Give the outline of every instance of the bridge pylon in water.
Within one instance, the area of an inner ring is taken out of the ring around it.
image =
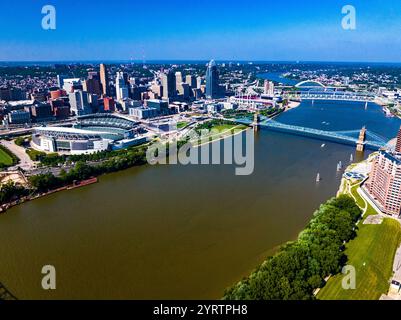
[[[256,111],[254,115],[254,120],[252,124],[254,132],[255,132],[259,131],[260,127],[260,116],[258,111]]]
[[[366,135],[366,128],[365,126],[361,129],[357,143],[356,150],[360,152],[363,152],[365,147]]]

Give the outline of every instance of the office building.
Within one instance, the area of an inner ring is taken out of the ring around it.
[[[50,97],[52,100],[56,100],[64,96],[66,96],[66,92],[63,90],[60,89],[56,90],[51,90],[50,93]]]
[[[31,115],[30,111],[22,110],[12,110],[8,115],[8,120],[10,124],[21,124],[30,123],[31,121]]]
[[[57,84],[59,89],[61,89],[63,87],[64,83],[64,79],[65,79],[68,77],[64,75],[57,75]]]
[[[163,89],[163,98],[164,98],[168,99],[176,96],[176,82],[175,75],[171,70],[166,73],[163,73],[161,76],[162,83]]]
[[[103,100],[104,107],[104,111],[110,112],[114,112],[115,110],[115,102],[113,98],[109,97],[105,97]]]
[[[169,105],[168,101],[156,99],[151,99],[146,101],[146,106],[149,108],[154,108],[156,109],[158,113],[165,115],[169,113]]]
[[[63,79],[63,90],[67,92],[68,93],[74,92],[76,90],[83,90],[81,80],[78,78],[71,78],[69,79]]]
[[[177,88],[178,88],[178,92],[184,99],[188,99],[190,95],[190,88],[189,84],[185,83],[181,83]]]
[[[39,103],[41,104],[36,104],[31,107],[30,110],[32,118],[37,122],[44,121],[49,121],[53,119],[52,109],[50,104],[46,103]]]
[[[158,99],[159,99],[163,97],[163,86],[156,84],[154,85],[152,85],[151,90],[155,95],[157,100]]]
[[[152,118],[157,117],[158,113],[157,109],[152,107],[148,108],[150,107],[144,108],[146,107],[131,107],[133,108],[129,108],[129,115],[134,117],[134,118],[139,120]]]
[[[3,87],[1,88],[0,89],[0,100],[7,101],[16,101],[25,100],[27,95],[26,96],[26,92],[19,88],[13,87],[12,88],[8,87]]]
[[[69,93],[69,99],[71,108],[70,109],[74,114],[78,116],[87,114],[91,113],[91,108],[88,100],[88,96],[87,92],[81,91],[75,91],[71,93]]]
[[[116,89],[116,93],[117,101],[123,100],[124,99],[129,98],[129,89],[126,82],[125,78],[125,74],[122,72],[117,72],[115,84]]]
[[[62,105],[61,104],[53,106],[53,115],[58,119],[64,119],[69,117],[70,115],[70,106],[66,105]]]
[[[103,92],[102,86],[100,82],[99,74],[96,72],[89,72],[88,77],[83,83],[82,85],[83,87],[83,91],[85,91],[91,94],[95,94],[99,96],[101,96]]]
[[[103,95],[108,96],[110,96],[109,79],[109,77],[106,65],[104,64],[100,64],[100,81]]]
[[[184,82],[183,79],[182,73],[179,71],[178,70],[175,74],[176,84],[176,88],[178,91],[179,86]]]
[[[191,75],[187,75],[186,77],[186,81],[185,81],[191,88],[192,89],[196,89],[197,87],[197,78],[196,80],[195,76]]]
[[[196,87],[197,89],[201,89],[202,85],[203,85],[203,81],[202,77],[198,76],[196,79]]]
[[[214,60],[211,60],[208,65],[207,67],[206,76],[206,97],[209,99],[215,99],[220,97],[220,92],[219,79],[219,75],[218,71],[217,66]]]

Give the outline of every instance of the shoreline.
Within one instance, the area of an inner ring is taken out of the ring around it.
[[[85,186],[90,184],[99,182],[97,177],[107,173],[103,173],[93,178],[91,178],[84,180],[78,181],[73,184],[60,187],[40,194],[36,194],[33,196],[25,196],[19,199],[6,203],[0,205],[0,215],[6,213],[8,209],[24,203],[30,201],[55,193],[76,188]],[[192,147],[200,147],[217,142],[232,137],[234,137],[248,130],[252,129],[253,127],[242,124],[238,124],[234,126],[234,127],[221,132],[215,135],[208,136],[207,139],[209,140],[197,144],[193,144]],[[287,106],[283,111],[275,113],[268,118],[272,119],[287,111],[295,108],[299,106],[302,102],[289,101],[289,107]],[[96,182],[87,183],[87,181],[92,179],[96,179]],[[245,127],[237,131],[236,131],[238,127]],[[212,139],[216,136],[220,136],[217,139]],[[123,171],[129,168],[126,168],[118,171]]]
[[[4,214],[11,208],[27,202],[31,201],[56,193],[63,191],[70,190],[96,183],[100,182],[99,181],[98,177],[109,173],[104,173],[94,177],[83,180],[77,181],[72,184],[60,187],[43,193],[32,195],[25,196],[19,199],[0,205],[0,215]],[[239,124],[218,134],[221,135],[229,133],[228,135],[219,137],[219,138],[206,141],[200,144],[194,145],[191,147],[201,147],[205,145],[220,141],[230,137],[233,137],[246,131],[251,129],[250,127],[246,127],[242,129],[237,132],[231,132],[238,127],[245,126],[241,124]],[[123,171],[130,168],[126,168],[118,171]],[[209,139],[215,136],[209,136],[208,139]],[[129,167],[131,168],[135,166]]]
[[[71,190],[82,187],[86,186],[99,182],[98,178],[97,177],[94,177],[80,181],[78,181],[72,184],[64,186],[51,190],[47,192],[31,195],[25,196],[21,198],[8,203],[2,204],[0,207],[0,215],[6,213],[8,209],[19,205],[24,203],[38,199],[52,194],[67,190]]]

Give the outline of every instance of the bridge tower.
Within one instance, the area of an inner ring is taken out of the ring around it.
[[[357,143],[357,145],[356,150],[362,152],[363,152],[365,147],[366,133],[366,128],[365,126],[361,129]]]
[[[259,131],[260,127],[260,118],[259,111],[256,111],[254,115],[254,120],[252,124],[254,131],[255,132]]]

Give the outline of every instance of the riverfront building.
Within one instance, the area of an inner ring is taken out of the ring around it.
[[[371,199],[382,212],[395,217],[399,217],[401,213],[401,153],[396,153],[384,151],[379,151],[378,155],[375,159],[369,178],[363,187]]]
[[[383,213],[397,217],[401,217],[401,127],[397,136],[395,151],[387,151],[381,150],[375,159],[368,179],[364,185],[363,188],[370,198]]]

